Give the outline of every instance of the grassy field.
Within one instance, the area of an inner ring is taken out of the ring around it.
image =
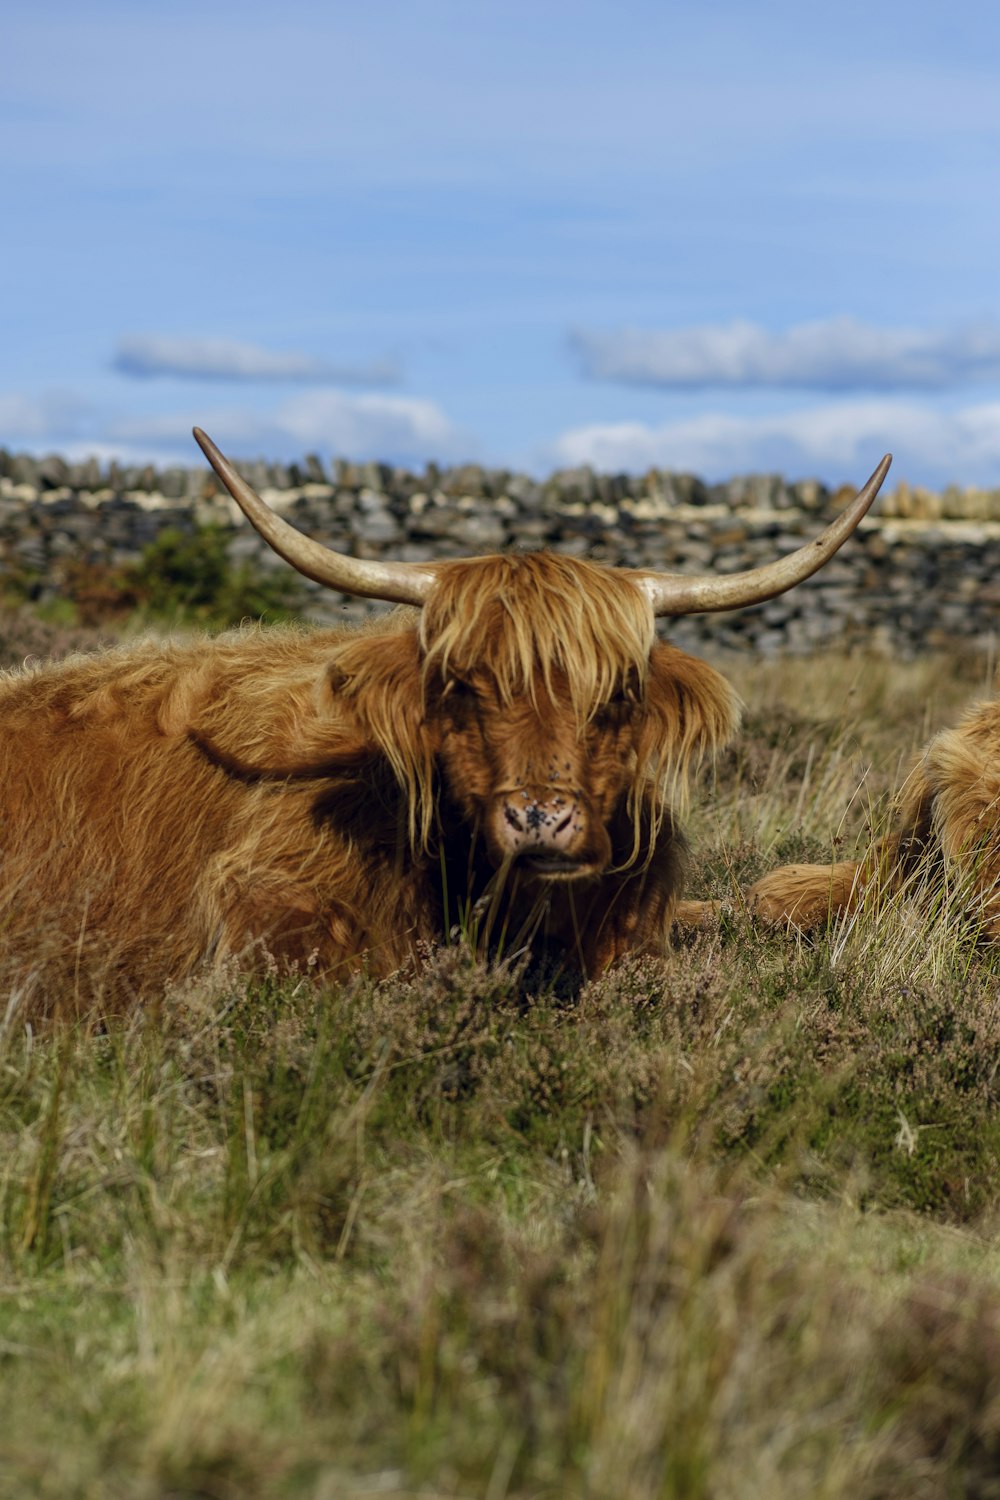
[[[977,659],[896,664],[861,658],[732,664],[748,708],[745,734],[694,792],[692,892],[730,903],[717,928],[683,941],[667,961],[629,963],[572,999],[527,991],[515,968],[486,970],[461,946],[436,955],[420,977],[323,989],[307,975],[184,987],[130,1020],[35,1033],[7,1016],[0,1043],[0,1496],[100,1500],[410,1497],[626,1500],[678,1497],[917,1499],[1000,1496],[1000,960],[904,905],[875,925],[865,916],[809,942],[754,931],[739,904],[738,887],[784,859],[847,857],[886,807],[911,750],[985,688],[989,665]],[[65,643],[56,629],[13,614],[0,627],[0,654],[9,661]]]

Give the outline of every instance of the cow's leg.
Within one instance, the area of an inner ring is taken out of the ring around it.
[[[752,915],[768,925],[796,927],[805,930],[814,929],[856,908],[861,901],[868,877],[868,863],[843,862],[830,865],[793,864],[771,871],[755,883],[746,893],[747,904]]]
[[[673,927],[681,931],[694,931],[711,927],[718,919],[723,903],[717,900],[679,900],[673,909],[672,922]]]

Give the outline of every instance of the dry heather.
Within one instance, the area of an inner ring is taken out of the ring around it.
[[[2,1496],[331,1500],[354,1496],[641,1500],[681,1498],[916,1500],[1000,1494],[1000,1084],[1000,964],[946,920],[900,904],[876,928],[866,914],[810,943],[754,932],[738,902],[738,886],[778,861],[850,848],[885,817],[891,790],[911,749],[985,686],[982,661],[893,665],[861,658],[729,667],[750,708],[745,734],[695,798],[693,889],[729,902],[718,928],[687,938],[666,963],[630,962],[570,999],[521,975],[516,957],[487,970],[461,936],[420,975],[322,990],[306,975],[185,988],[138,1016],[32,1033],[9,1007],[0,1037],[0,1491]]]

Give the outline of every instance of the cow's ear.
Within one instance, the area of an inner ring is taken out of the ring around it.
[[[328,664],[324,675],[323,688],[325,692],[330,694],[335,701],[338,696],[342,694],[351,680],[344,668],[335,660]]]
[[[328,665],[326,683],[335,718],[342,712],[370,756],[379,755],[388,765],[403,794],[410,840],[414,850],[428,848],[435,810],[435,766],[439,746],[436,722],[426,711],[422,661],[414,628],[358,635]]]
[[[640,747],[640,759],[647,752],[651,759],[671,763],[682,773],[691,761],[706,753],[713,753],[725,746],[738,729],[742,705],[735,691],[722,675],[706,663],[668,644],[657,643],[650,654],[641,736],[648,742]]]
[[[412,628],[383,628],[373,627],[345,633],[334,640],[324,659],[325,686],[334,699],[352,700],[361,698],[370,691],[376,694],[396,691],[396,685],[404,685],[408,691],[420,678],[420,653],[416,630]]]
[[[362,633],[345,645],[327,665],[326,686],[333,715],[343,714],[374,749],[387,756],[395,766],[406,760],[422,760],[429,751],[434,730],[426,718],[422,663],[415,629],[386,632]]]

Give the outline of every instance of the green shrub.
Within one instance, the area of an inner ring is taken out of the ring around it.
[[[228,535],[219,527],[203,526],[189,532],[169,527],[144,548],[140,561],[126,570],[126,584],[134,592],[136,607],[157,618],[178,621],[191,620],[222,628],[250,617],[272,622],[294,616],[302,596],[297,579],[285,572],[271,573],[248,561],[233,566],[228,557]]]
[[[11,614],[31,610],[39,619],[64,628],[105,626],[126,622],[130,617],[172,625],[192,624],[221,629],[250,618],[272,623],[296,617],[302,608],[302,590],[298,577],[289,570],[270,571],[250,560],[233,565],[228,554],[229,538],[221,527],[209,525],[187,530],[165,527],[132,564],[113,564],[76,558],[62,565],[57,596],[51,597],[52,580],[30,570],[8,571],[0,588],[0,603]]]

